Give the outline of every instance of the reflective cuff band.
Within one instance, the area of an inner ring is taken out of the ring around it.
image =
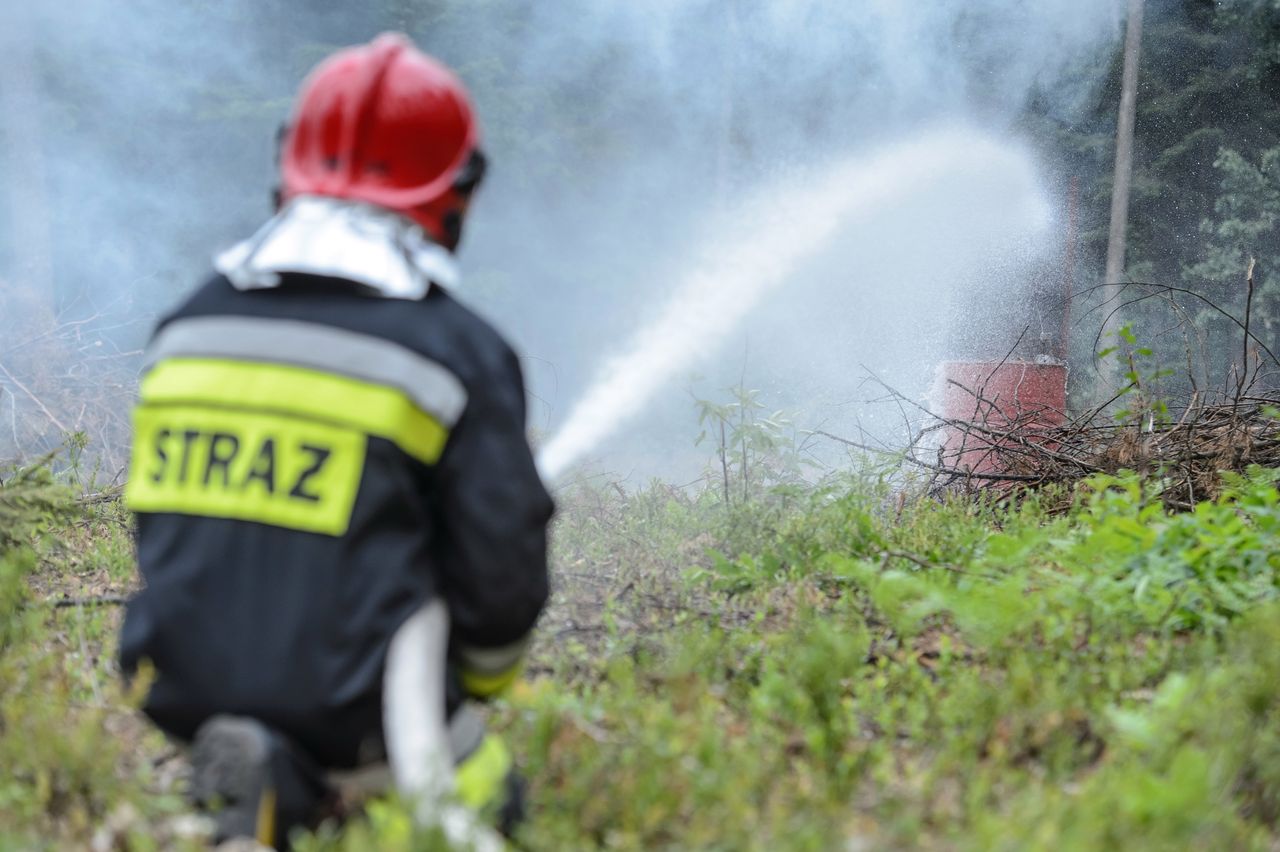
[[[460,673],[463,689],[468,695],[478,698],[491,698],[506,690],[517,680],[522,669],[522,662],[517,662],[514,666],[502,672],[494,674],[487,674],[475,672],[464,668]]]
[[[512,757],[504,742],[494,735],[488,735],[474,752],[458,766],[455,772],[455,787],[458,799],[469,808],[479,811],[491,806],[500,807],[506,786],[506,779],[513,766]]]
[[[525,653],[531,638],[526,636],[516,642],[495,648],[484,648],[460,644],[456,649],[464,689],[471,695],[483,698],[491,697],[501,692],[514,683],[520,673]]]
[[[458,660],[465,669],[486,675],[503,673],[522,662],[532,637],[527,635],[516,641],[505,646],[491,647],[480,647],[459,643],[455,649]]]

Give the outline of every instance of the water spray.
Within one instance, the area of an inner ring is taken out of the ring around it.
[[[537,461],[545,479],[553,482],[638,412],[684,368],[712,353],[739,322],[804,261],[819,253],[835,236],[879,211],[901,204],[940,180],[957,178],[999,188],[1002,210],[972,210],[974,218],[990,217],[993,231],[1001,234],[1020,225],[1034,231],[1049,218],[1030,158],[1022,150],[969,130],[946,130],[924,135],[851,159],[805,180],[755,193],[685,271],[665,305],[616,357],[607,362],[560,429],[543,448]]]

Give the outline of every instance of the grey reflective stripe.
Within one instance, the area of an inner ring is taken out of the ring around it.
[[[448,428],[453,428],[466,406],[467,394],[461,382],[445,367],[398,344],[381,338],[305,321],[223,316],[184,318],[171,323],[158,334],[148,349],[144,369],[150,369],[158,360],[179,357],[221,358],[262,361],[298,366],[395,387]]]
[[[530,637],[526,636],[516,642],[503,646],[492,648],[483,648],[459,644],[457,648],[457,655],[464,668],[472,672],[483,675],[497,675],[508,671],[522,660],[530,642]]]

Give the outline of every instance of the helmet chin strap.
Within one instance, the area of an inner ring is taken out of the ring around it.
[[[464,214],[458,210],[452,210],[445,214],[442,220],[443,235],[442,236],[441,245],[450,251],[455,252],[461,239],[464,218]]]
[[[454,184],[454,192],[459,196],[460,206],[445,213],[441,221],[443,231],[441,244],[451,251],[455,251],[461,239],[466,211],[472,195],[482,182],[487,169],[487,158],[479,148],[475,148],[459,172]]]
[[[275,144],[273,160],[275,170],[279,175],[281,167],[283,150],[289,131],[289,122],[281,122],[276,131]],[[284,189],[282,180],[278,180],[271,189],[271,210],[273,214],[279,213],[284,204]]]

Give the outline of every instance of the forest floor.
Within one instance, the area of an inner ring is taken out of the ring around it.
[[[1192,512],[1170,513],[1151,484],[1130,476],[1090,478],[1068,491],[1029,497],[1010,507],[977,500],[914,499],[871,477],[841,476],[816,485],[764,488],[729,506],[718,488],[695,494],[658,484],[629,492],[600,477],[564,489],[554,536],[554,600],[543,620],[524,685],[490,711],[530,780],[531,815],[517,842],[532,850],[599,849],[1280,849],[1280,503],[1272,470],[1256,469]],[[121,599],[136,586],[128,516],[110,493],[86,500],[66,481],[31,471],[0,476],[0,824],[0,849],[203,849],[199,827],[181,799],[186,769],[181,752],[145,724],[119,682],[114,662]],[[428,838],[412,836],[390,802],[369,810],[369,818],[298,840],[302,850],[436,848]]]

